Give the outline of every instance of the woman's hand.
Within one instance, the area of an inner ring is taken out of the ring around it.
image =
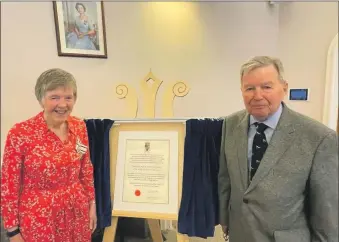
[[[96,209],[96,204],[92,202],[90,204],[89,215],[90,223],[89,225],[92,232],[92,234],[95,230],[97,226],[97,222]]]
[[[20,233],[10,238],[9,239],[10,242],[24,242],[24,241]]]
[[[229,241],[229,232],[227,226],[222,226],[223,236],[223,237],[226,242]]]

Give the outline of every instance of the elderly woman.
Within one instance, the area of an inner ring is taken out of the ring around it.
[[[70,115],[77,98],[77,88],[75,78],[69,73],[60,69],[50,69],[41,74],[37,81],[35,88],[35,95],[43,110],[35,116],[25,121],[15,124],[9,131],[5,145],[1,175],[1,213],[4,225],[11,242],[18,241],[33,242],[89,242],[96,225],[96,216],[92,166],[90,159],[86,126],[83,121]]]

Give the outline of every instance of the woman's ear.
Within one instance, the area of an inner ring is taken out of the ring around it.
[[[39,101],[39,103],[43,110],[44,108],[44,103],[43,99]]]

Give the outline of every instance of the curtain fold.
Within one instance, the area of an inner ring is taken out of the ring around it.
[[[217,181],[219,168],[219,160],[222,130],[223,119],[207,119],[191,119],[186,121],[186,132],[184,148],[184,167],[183,174],[182,195],[178,220],[178,232],[190,236],[205,238],[214,236],[215,226],[219,224],[218,199],[218,185]]]
[[[87,119],[83,121],[85,121],[87,129],[89,141],[90,157],[93,165],[94,171],[94,180],[96,203],[97,219],[97,229],[102,229],[111,225],[112,209],[111,195],[110,188],[110,152],[109,133],[114,121],[109,119]]]

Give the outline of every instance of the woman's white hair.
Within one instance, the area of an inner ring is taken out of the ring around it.
[[[38,101],[40,102],[45,95],[47,91],[51,91],[57,89],[55,88],[64,87],[69,87],[73,90],[73,94],[76,100],[77,94],[77,88],[76,81],[73,75],[66,71],[58,68],[54,68],[44,71],[38,78],[35,87],[35,95]]]
[[[268,56],[255,56],[244,63],[241,67],[240,72],[240,77],[242,81],[243,76],[253,70],[262,67],[264,67],[272,65],[277,71],[279,80],[282,82],[285,82],[284,75],[284,68],[282,63],[280,59]]]

